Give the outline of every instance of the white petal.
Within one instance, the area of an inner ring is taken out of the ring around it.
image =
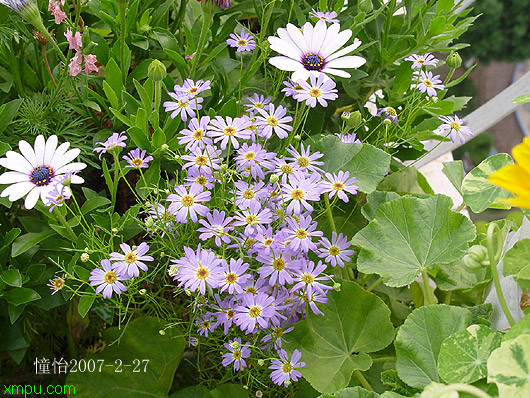
[[[25,200],[25,201],[24,205],[26,209],[31,209],[34,207],[38,200],[41,187],[34,186],[34,188],[30,191]]]
[[[303,65],[300,62],[290,58],[283,56],[276,56],[278,57],[273,57],[269,59],[269,62],[274,66],[282,70],[289,71],[295,71],[301,69],[303,69]]]
[[[288,41],[283,40],[277,37],[273,36],[268,38],[269,43],[271,44],[270,47],[273,50],[281,54],[294,59],[299,59],[301,54],[300,49],[296,46],[291,45]]]
[[[71,183],[76,184],[81,184],[85,182],[85,180],[81,177],[76,175],[72,175],[71,179]]]
[[[57,168],[57,163],[67,151],[70,145],[70,143],[68,142],[64,142],[66,143],[61,144],[56,150],[50,162],[49,166],[53,169]]]
[[[8,169],[20,172],[29,174],[33,169],[32,165],[28,161],[27,159],[20,154],[9,150],[6,154],[6,158],[0,158],[0,165]]]
[[[36,159],[37,166],[41,166],[44,165],[45,142],[44,136],[40,135],[35,139],[34,148]]]
[[[328,62],[332,60],[343,56],[353,51],[358,47],[357,43],[355,43],[353,44],[348,46],[344,48],[329,56],[327,59]]]
[[[28,182],[29,179],[28,174],[18,172],[14,171],[16,172],[10,171],[12,172],[6,172],[1,175],[0,176],[0,184],[11,184],[19,182],[24,182],[24,181]]]
[[[19,141],[19,147],[20,151],[22,154],[32,166],[31,169],[32,169],[38,166],[37,163],[34,150],[33,149],[30,144],[23,140]]]
[[[9,196],[9,201],[15,201],[19,199],[28,193],[35,185],[31,183],[26,181],[27,182],[22,182],[11,185],[5,189],[3,191],[0,196],[3,197]]]
[[[321,49],[326,37],[327,29],[326,22],[322,20],[319,20],[316,24],[314,29],[313,31],[311,43],[311,48],[320,53]]]
[[[50,191],[54,189],[55,185],[53,185],[49,184],[51,185],[41,187],[40,192],[40,196],[42,201],[45,202]]]
[[[58,140],[56,135],[51,135],[46,142],[44,155],[43,164],[49,166],[53,157],[54,154],[57,147]]]
[[[352,31],[348,29],[343,31],[342,31],[335,36],[333,40],[327,39],[323,45],[322,50],[322,56],[327,59],[328,57],[340,48],[349,40],[352,35]]]
[[[64,174],[68,171],[78,171],[83,170],[86,166],[86,164],[79,162],[74,162],[65,165],[61,167],[55,171],[56,175]]]
[[[350,73],[347,72],[342,70],[334,69],[326,67],[322,72],[327,73],[334,75],[336,75],[342,77],[347,78],[351,77]]]
[[[310,74],[310,71],[308,71],[303,68],[301,68],[293,73],[291,77],[292,80],[296,82],[300,80],[305,81],[309,78]]]
[[[338,58],[331,61],[326,64],[326,68],[330,67],[331,68],[357,68],[365,64],[367,62],[364,58],[357,56],[345,56]]]
[[[55,168],[59,169],[63,166],[69,163],[75,159],[79,154],[80,153],[80,149],[79,148],[75,148],[68,151],[59,159],[53,159]]]
[[[334,43],[337,39],[339,32],[340,28],[340,24],[332,24],[331,26],[327,28],[326,33],[323,44],[321,48],[321,53],[325,52],[327,55],[326,48],[329,44]]]
[[[309,46],[308,46],[302,33],[295,25],[289,23],[288,25],[287,23],[287,31],[290,37],[293,41],[300,49],[303,53],[309,52],[310,50]]]
[[[289,45],[294,49],[296,49],[296,52],[292,54],[298,54],[299,57],[300,55],[305,52],[302,50],[303,44],[298,45],[298,44],[293,41],[286,29],[278,29],[278,35],[282,41]]]

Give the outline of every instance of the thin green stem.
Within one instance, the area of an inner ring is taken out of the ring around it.
[[[334,222],[332,213],[329,200],[328,195],[324,195],[324,200],[326,208],[326,212],[332,231],[336,232],[336,227]]]
[[[60,212],[59,208],[55,206],[54,211],[54,213],[60,222],[65,228],[70,236],[71,240],[75,242],[76,242],[78,238],[70,226],[67,222],[65,218]]]
[[[114,174],[113,185],[111,195],[112,202],[111,206],[113,211],[114,211],[116,202],[117,190],[119,181],[120,173],[119,157],[117,153],[113,152],[114,162]]]
[[[359,381],[362,386],[366,389],[370,391],[374,391],[372,387],[366,379],[359,370],[355,370],[353,373]]]
[[[495,244],[494,240],[495,234],[495,230],[497,230],[499,238],[501,238],[501,231],[498,225],[492,222],[489,225],[487,232],[487,244],[488,256],[490,264],[492,276],[500,305],[507,319],[512,327],[515,323],[515,322],[510,312],[504,297],[497,268],[498,261],[500,260],[500,254],[498,250],[495,254]],[[501,239],[497,239],[500,248],[503,244]]]
[[[159,114],[161,99],[161,88],[162,82],[160,81],[155,81],[154,84],[154,109],[155,117],[153,125],[154,130],[156,131],[159,127]]]
[[[445,85],[443,86],[446,86],[450,80],[454,73],[455,69],[453,68],[451,68],[448,75],[447,76],[443,84]]]
[[[196,70],[207,40],[207,33],[209,33],[210,28],[213,18],[213,14],[207,12],[203,12],[203,23],[201,29],[199,41],[197,49],[192,59],[192,66],[190,74],[194,79]]]
[[[125,49],[126,23],[126,19],[127,1],[118,1],[118,5],[120,18],[120,65],[122,76],[122,81],[125,87],[127,73],[128,75],[127,71],[125,59]]]
[[[428,305],[435,304],[435,302],[433,299],[431,289],[429,285],[429,278],[428,273],[426,269],[422,269],[421,272],[423,283],[425,304]]]
[[[366,291],[370,292],[382,282],[382,278],[380,276],[378,279],[369,286],[368,287],[366,290]]]

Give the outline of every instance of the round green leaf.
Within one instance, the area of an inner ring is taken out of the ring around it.
[[[512,275],[522,288],[530,288],[530,239],[523,239],[515,243],[515,244],[505,255],[503,259],[503,275],[506,276]]]
[[[333,291],[329,294],[327,303],[319,306],[325,316],[316,315],[311,312],[307,315],[306,319],[297,324],[294,330],[289,335],[290,342],[287,347],[291,351],[299,349],[306,366],[300,369],[306,380],[317,390],[322,393],[333,393],[347,386],[354,370],[367,370],[372,364],[370,356],[365,353],[378,351],[386,347],[392,342],[394,335],[394,329],[390,320],[390,312],[388,308],[379,297],[366,291],[353,282],[340,280],[342,287],[340,292]]]
[[[20,273],[18,269],[14,268],[12,268],[3,272],[0,276],[1,279],[8,285],[14,287],[21,287],[22,285],[22,278]]]
[[[349,387],[335,393],[329,394],[323,394],[317,398],[378,398],[379,394],[376,393],[357,386],[358,387]]]
[[[12,304],[16,306],[32,301],[39,300],[41,297],[37,292],[31,289],[21,287],[23,288],[15,288],[11,290],[5,292],[1,295],[7,302]]]
[[[525,334],[529,334],[530,336],[530,316],[525,316],[514,325],[508,331],[503,337],[503,341],[506,341],[514,339],[520,335]]]
[[[479,213],[488,208],[510,209],[509,205],[503,204],[497,201],[498,198],[507,198],[513,196],[508,192],[487,182],[488,177],[494,172],[506,165],[513,164],[513,159],[507,154],[501,153],[487,158],[467,174],[462,183],[462,191],[465,204],[475,213]]]
[[[438,373],[443,380],[449,383],[472,383],[487,376],[487,361],[492,351],[500,346],[502,338],[502,333],[493,330],[483,325],[471,325],[464,331],[452,335],[446,338],[442,343],[438,359]]]
[[[440,304],[420,307],[411,313],[399,330],[395,342],[397,360],[396,365],[399,377],[411,387],[422,389],[433,381],[440,382],[437,370],[437,360],[443,340],[454,333],[462,331],[471,323],[472,315],[470,311],[464,308]]]
[[[435,265],[454,261],[462,257],[469,242],[475,239],[475,228],[472,222],[463,215],[450,210],[453,201],[445,195],[436,195],[423,199],[412,197],[402,197],[379,206],[374,219],[363,229],[354,236],[352,243],[361,247],[357,263],[359,271],[369,274],[375,273],[381,276],[386,285],[396,287],[404,286],[413,282],[419,275],[423,268],[433,269]]]
[[[499,398],[526,398],[530,396],[530,335],[524,334],[514,339],[504,343],[492,353],[487,363],[488,377],[487,382],[496,382],[499,392]]]

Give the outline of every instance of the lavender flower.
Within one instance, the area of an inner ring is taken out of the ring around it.
[[[333,23],[338,24],[341,22],[337,19],[335,19],[337,16],[337,12],[333,11],[329,12],[315,11],[313,8],[312,11],[308,14],[311,16],[325,21],[329,23]]]
[[[258,109],[259,116],[256,118],[258,126],[261,127],[259,134],[262,137],[269,139],[274,132],[281,140],[288,137],[287,131],[293,131],[292,127],[286,124],[294,120],[289,116],[285,116],[287,111],[282,105],[275,109],[274,104],[270,104],[268,111],[262,109]]]
[[[64,186],[59,183],[54,186],[52,190],[49,191],[45,199],[44,204],[46,206],[50,206],[49,212],[51,213],[55,207],[62,206],[65,200],[71,198],[71,192],[69,188]]]
[[[251,350],[243,345],[241,345],[241,338],[238,337],[226,344],[223,345],[230,351],[222,355],[223,360],[221,364],[225,367],[233,363],[234,371],[239,371],[241,368],[246,367],[246,363],[244,359],[249,357],[251,353]],[[249,345],[248,341],[245,345]]]
[[[271,374],[271,378],[274,383],[279,385],[283,384],[286,386],[288,386],[291,379],[296,382],[301,375],[300,371],[295,369],[306,366],[304,362],[300,362],[301,354],[299,350],[295,349],[290,360],[285,350],[280,350],[279,353],[280,360],[274,359],[271,360],[272,365],[268,367],[274,371]]]
[[[379,117],[383,114],[383,119],[382,123],[387,119],[391,121],[394,125],[397,125],[398,119],[397,113],[395,109],[392,107],[388,107],[384,108],[379,108],[377,113],[376,116]]]
[[[436,90],[441,90],[445,89],[445,87],[440,79],[439,80],[439,75],[434,76],[431,71],[424,72],[423,70],[420,72],[419,83],[415,84],[411,84],[413,88],[417,88],[420,92],[424,93],[427,92],[428,96],[432,97],[437,96]]]
[[[280,349],[284,340],[284,335],[294,330],[294,327],[289,327],[284,330],[284,329],[280,327],[276,327],[268,334],[261,339],[261,341],[267,343],[272,341],[272,347],[277,350]],[[267,349],[271,347],[268,343],[263,349]]]
[[[239,35],[235,33],[230,33],[230,38],[225,41],[230,47],[237,48],[237,52],[250,51],[255,50],[256,46],[254,39],[252,35],[246,32],[244,28],[241,28],[241,32]]]
[[[210,117],[206,116],[202,116],[200,121],[196,118],[191,119],[187,129],[184,129],[179,133],[183,136],[179,138],[178,144],[181,145],[186,144],[185,148],[187,151],[194,150],[198,148],[203,149],[206,145],[210,145],[214,142],[208,136],[208,126],[210,121]]]
[[[208,191],[202,192],[202,189],[196,185],[192,185],[188,192],[185,186],[176,186],[174,189],[177,194],[170,194],[166,200],[173,203],[169,205],[168,210],[176,215],[176,221],[182,223],[186,223],[189,217],[193,222],[197,222],[198,218],[197,215],[204,216],[210,211],[207,207],[200,203],[210,201],[211,197],[211,193]]]
[[[297,94],[303,93],[301,92],[305,89],[297,82],[295,82],[290,78],[289,77],[287,81],[283,81],[283,84],[287,87],[284,87],[281,91],[285,93],[286,96],[292,96],[294,99]]]
[[[125,131],[118,133],[114,133],[104,142],[96,142],[102,147],[97,147],[93,149],[93,152],[99,153],[99,159],[101,159],[101,155],[115,149],[117,147],[126,147],[125,141],[128,137],[124,135]]]
[[[361,144],[362,143],[357,137],[355,133],[347,134],[339,133],[335,133],[334,135],[340,138],[343,143],[357,143]]]
[[[269,97],[265,98],[264,95],[259,95],[255,92],[252,97],[247,97],[247,99],[252,103],[243,105],[247,108],[246,110],[250,115],[254,115],[257,111],[265,108],[267,104],[271,103],[271,97]]]
[[[358,186],[353,184],[357,179],[354,177],[349,178],[349,172],[338,171],[338,173],[332,174],[328,173],[324,174],[328,181],[322,181],[322,187],[321,192],[325,193],[329,192],[328,198],[330,199],[336,194],[341,200],[348,204],[349,199],[345,192],[352,193],[354,196],[357,192]]]
[[[324,295],[326,294],[326,290],[332,289],[332,286],[324,285],[318,281],[326,281],[331,279],[327,276],[320,276],[321,273],[325,271],[326,265],[319,261],[317,265],[312,261],[303,260],[302,267],[298,272],[293,280],[297,282],[291,289],[292,292],[299,290],[303,290],[304,294],[308,297],[312,296],[314,292]]]
[[[428,53],[421,55],[413,54],[403,60],[408,61],[412,61],[413,63],[411,67],[413,69],[420,69],[424,66],[430,65],[432,66],[436,66],[438,62],[438,58],[437,60],[432,54]]]
[[[318,152],[311,154],[309,144],[306,149],[302,143],[300,153],[292,146],[288,147],[287,152],[291,154],[294,158],[286,158],[289,160],[296,161],[297,165],[300,169],[302,171],[308,170],[312,172],[323,172],[318,166],[324,165],[324,162],[316,160],[324,156],[322,153]]]
[[[220,284],[220,291],[221,293],[227,290],[229,294],[239,294],[243,293],[242,284],[245,284],[250,277],[250,275],[245,273],[247,270],[250,264],[244,263],[242,259],[236,259],[230,258],[229,264],[226,260],[222,266],[224,276],[224,280]]]
[[[147,168],[149,167],[148,162],[152,161],[154,158],[150,156],[145,157],[146,151],[144,150],[140,151],[140,149],[136,148],[128,153],[128,155],[122,157],[129,163],[126,167],[136,169]]]
[[[292,95],[297,101],[301,102],[305,101],[306,104],[314,108],[318,102],[322,107],[327,107],[327,100],[333,101],[338,98],[338,90],[335,88],[336,84],[333,80],[329,79],[326,80],[326,76],[322,73],[317,77],[310,75],[310,84],[303,80],[299,80],[298,83],[302,88],[298,94]]]
[[[165,109],[165,112],[171,112],[170,116],[172,120],[180,114],[182,121],[186,122],[188,119],[188,117],[195,117],[195,111],[202,109],[203,98],[197,97],[190,99],[187,94],[179,94],[171,92],[167,92],[169,96],[177,101],[165,101],[163,105]]]
[[[197,318],[196,317],[195,322],[198,327],[198,331],[199,335],[203,336],[208,337],[209,333],[214,331],[216,326],[216,322],[213,322],[214,317],[211,315],[206,315],[201,318]]]
[[[113,252],[108,256],[111,261],[116,261],[113,265],[117,272],[125,276],[126,275],[130,278],[139,276],[139,269],[146,272],[148,268],[142,261],[154,261],[154,257],[144,255],[149,251],[149,246],[143,241],[138,247],[134,246],[131,248],[128,244],[124,243],[120,244],[120,247],[123,253]]]
[[[316,243],[312,242],[312,237],[323,237],[323,232],[319,231],[315,231],[317,227],[317,222],[313,222],[310,216],[305,217],[303,216],[299,216],[297,221],[293,216],[286,219],[288,226],[285,230],[288,239],[290,240],[289,247],[295,251],[300,250],[306,253],[310,250],[315,252],[317,248]]]
[[[190,151],[190,154],[181,156],[181,160],[187,161],[182,168],[189,168],[191,172],[198,172],[206,176],[211,176],[213,171],[220,168],[221,159],[220,157],[221,153],[213,146],[208,145],[202,149],[198,147]]]
[[[252,123],[250,121],[247,117],[235,118],[227,116],[226,120],[220,116],[218,116],[214,119],[212,119],[210,123],[212,127],[211,132],[211,137],[218,137],[213,141],[216,143],[221,142],[220,146],[222,150],[226,149],[229,141],[233,147],[238,150],[239,146],[238,138],[245,140],[251,138],[251,134],[248,128]]]
[[[89,279],[91,286],[97,286],[95,293],[96,295],[102,292],[103,298],[110,298],[113,292],[119,295],[128,289],[120,282],[126,278],[116,271],[116,267],[113,265],[111,266],[109,259],[103,259],[100,263],[103,269],[96,268],[92,270]]]
[[[226,243],[230,243],[230,238],[226,233],[232,229],[228,225],[233,219],[233,217],[225,217],[225,212],[223,211],[219,212],[217,209],[213,209],[213,214],[207,212],[206,216],[207,220],[202,219],[198,221],[205,227],[198,228],[197,232],[201,232],[199,239],[203,240],[203,241],[215,236],[215,243],[219,248],[222,244],[222,242]]]
[[[190,99],[194,98],[200,93],[211,88],[210,85],[211,82],[208,79],[207,81],[199,80],[196,82],[189,78],[184,81],[182,86],[176,85],[174,86],[174,90],[177,95],[181,97],[185,96]]]
[[[313,207],[307,201],[318,201],[320,198],[320,192],[316,184],[310,180],[306,179],[299,173],[295,173],[296,178],[292,178],[290,183],[282,184],[282,198],[284,202],[288,203],[286,210],[288,214],[294,214],[298,215],[302,213],[302,208],[304,208],[308,211],[313,211]]]
[[[269,196],[269,190],[264,188],[265,184],[261,181],[256,184],[250,183],[240,180],[235,183],[234,185],[237,190],[236,193],[236,198],[235,205],[242,209],[246,209],[250,208],[253,203],[257,203],[261,208],[260,198],[262,201]]]
[[[52,291],[51,295],[53,295],[63,288],[65,285],[65,276],[64,273],[61,277],[55,275],[53,279],[49,279],[49,283],[45,286],[49,286]]]
[[[248,294],[244,294],[242,297],[242,305],[235,307],[236,313],[234,317],[234,321],[241,329],[247,333],[254,333],[258,325],[265,330],[269,325],[269,321],[277,313],[274,303],[274,297],[273,297],[261,292],[256,295]]]
[[[455,115],[453,116],[440,116],[437,118],[446,123],[444,123],[437,128],[443,131],[449,129],[450,131],[450,140],[454,143],[458,137],[462,145],[465,143],[465,139],[462,133],[466,134],[471,137],[475,136],[474,135],[470,128],[466,126],[463,126],[464,121]]]
[[[333,267],[337,266],[344,267],[344,263],[350,261],[352,255],[356,252],[353,250],[349,250],[350,242],[342,233],[338,234],[334,231],[332,233],[332,238],[331,243],[325,236],[319,243],[322,247],[318,249],[318,257],[323,258],[326,263],[330,263]]]
[[[249,174],[254,178],[258,178],[262,179],[266,177],[262,168],[270,168],[270,161],[275,158],[276,154],[268,152],[259,144],[254,144],[248,145],[247,143],[243,143],[241,147],[237,152],[238,155],[234,158],[238,171],[247,177]]]
[[[265,282],[267,279],[270,286],[278,285],[282,286],[293,283],[293,279],[292,274],[300,268],[300,261],[283,255],[283,253],[266,255],[259,253],[257,259],[263,264],[258,270],[259,275]]]
[[[245,230],[244,233],[249,237],[253,235],[257,230],[258,225],[269,225],[272,221],[272,212],[268,209],[261,209],[261,204],[253,202],[255,203],[251,203],[249,208],[237,213],[235,219],[234,226],[245,226]]]

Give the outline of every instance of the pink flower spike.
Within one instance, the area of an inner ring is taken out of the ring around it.
[[[71,60],[70,64],[69,65],[69,72],[70,76],[77,76],[82,71],[82,67],[81,67],[83,59],[83,56],[81,52],[78,52]]]
[[[88,74],[92,72],[98,72],[99,70],[98,68],[95,64],[97,61],[96,55],[92,54],[87,54],[89,55],[84,55],[85,67],[85,72]]]
[[[60,24],[66,17],[66,16],[65,12],[61,9],[61,6],[64,6],[65,0],[59,0],[61,1],[54,0],[50,0],[48,9],[54,17],[55,18],[55,22],[56,24]]]
[[[79,51],[82,45],[82,40],[80,32],[76,32],[74,35],[70,29],[67,29],[66,33],[64,33],[65,36],[69,44],[69,49],[76,50],[74,51]]]

